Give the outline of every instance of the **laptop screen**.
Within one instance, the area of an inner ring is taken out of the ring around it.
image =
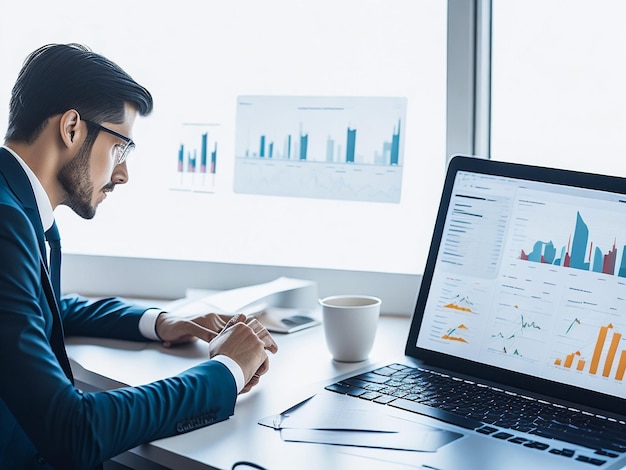
[[[617,397],[623,397],[626,378],[626,195],[614,191],[625,186],[616,178],[484,161],[467,162],[462,158],[452,160],[414,321],[415,334],[412,339],[417,348],[524,375]]]

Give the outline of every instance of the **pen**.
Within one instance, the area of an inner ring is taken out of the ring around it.
[[[313,395],[298,403],[279,414],[273,417],[273,427],[276,431],[282,429],[282,422],[285,417],[288,417],[290,412],[294,411],[312,399],[316,395]]]

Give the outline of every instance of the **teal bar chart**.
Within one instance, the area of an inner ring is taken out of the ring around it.
[[[234,189],[235,193],[392,203],[400,203],[404,154],[404,137],[403,132],[407,103],[405,98],[389,97],[239,96],[237,104]]]
[[[176,173],[171,189],[175,190],[201,192],[214,192],[217,169],[218,151],[218,144],[215,134],[219,125],[203,123],[183,123],[181,131],[180,140],[176,160]]]
[[[556,248],[552,240],[548,241],[539,240],[534,243],[532,250],[526,252],[523,248],[520,253],[520,260],[542,263],[617,276],[626,278],[626,257],[622,255],[626,250],[626,246],[622,246],[621,261],[617,266],[618,252],[620,251],[617,247],[617,237],[615,237],[612,246],[605,248],[606,254],[590,237],[590,230],[581,213],[577,211],[573,232],[569,237],[566,245],[561,246],[560,251]]]

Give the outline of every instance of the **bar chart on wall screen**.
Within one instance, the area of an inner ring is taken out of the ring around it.
[[[406,114],[406,98],[392,97],[239,96],[237,104],[234,189],[236,193],[393,203],[400,203],[404,157],[404,138]]]

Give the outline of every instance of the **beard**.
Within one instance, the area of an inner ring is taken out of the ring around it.
[[[65,194],[64,199],[60,202],[73,210],[76,214],[85,219],[90,219],[94,217],[97,208],[92,204],[93,184],[90,178],[90,155],[93,142],[87,139],[80,148],[75,156],[72,160],[62,167],[57,176],[57,178],[63,189]]]

